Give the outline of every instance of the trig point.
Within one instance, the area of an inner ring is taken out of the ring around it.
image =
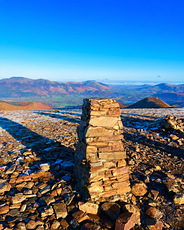
[[[129,175],[128,168],[125,161],[126,153],[124,150],[122,140],[123,139],[122,132],[123,126],[120,117],[121,112],[118,103],[112,99],[84,99],[80,124],[77,129],[78,135],[78,142],[75,157],[75,174],[81,193],[85,198],[89,198],[93,201],[122,200],[126,201],[127,193],[130,192]]]

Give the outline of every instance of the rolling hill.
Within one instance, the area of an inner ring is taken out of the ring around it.
[[[19,110],[48,110],[52,108],[48,106],[41,103],[35,102],[30,102],[24,103],[21,105],[16,105],[2,101],[0,101],[0,111],[4,111]]]
[[[168,104],[161,100],[157,97],[149,97],[145,98],[132,105],[131,105],[127,108],[169,108],[170,106]]]

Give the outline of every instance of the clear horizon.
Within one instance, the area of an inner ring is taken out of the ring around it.
[[[101,80],[106,79],[113,81],[127,81],[174,82],[184,83],[184,32],[183,28],[184,14],[184,4],[182,0],[174,2],[170,0],[158,1],[135,0],[127,1],[111,1],[105,0],[99,1],[95,0],[90,3],[83,0],[66,2],[58,0],[46,1],[0,0],[0,79],[16,76],[20,76],[35,79],[42,78],[57,81]]]
[[[165,82],[161,81],[155,81],[147,80],[143,81],[139,80],[119,80],[113,79],[115,80],[105,79],[68,79],[66,80],[60,81],[62,80],[58,80],[55,82],[67,82],[65,83],[76,82],[77,82],[94,81],[92,80],[109,85],[145,85],[143,84],[151,85],[166,84],[170,84],[177,85],[184,84],[184,81],[176,82],[178,81],[169,81]],[[0,80],[3,80],[13,78],[25,78],[22,76],[11,76],[13,77],[4,78],[0,78]],[[29,78],[27,79],[37,80],[41,79],[46,80],[50,80],[46,78]]]

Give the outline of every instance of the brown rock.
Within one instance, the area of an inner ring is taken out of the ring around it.
[[[88,187],[88,191],[91,193],[96,192],[103,192],[104,190],[103,186],[97,185],[95,186],[91,185]]]
[[[103,128],[95,127],[90,127],[86,129],[85,134],[86,137],[94,137],[109,136],[113,136],[113,131],[111,130],[106,129],[102,127]]]
[[[24,203],[21,207],[20,212],[24,212],[26,209],[27,205],[25,204]]]
[[[77,222],[80,223],[90,218],[89,217],[85,212],[84,212],[80,210],[81,211],[78,211],[72,214],[72,215]]]
[[[50,170],[50,164],[48,163],[43,163],[45,164],[40,164],[40,169],[44,171],[46,171]]]
[[[100,141],[105,142],[110,141],[123,140],[123,135],[119,134],[119,135],[108,136],[108,137],[103,136],[96,138],[97,140],[95,141]]]
[[[6,172],[6,174],[11,174],[15,171],[16,167],[16,165],[12,165]]]
[[[19,209],[21,207],[21,203],[15,203],[17,204],[12,204],[10,207],[10,209]]]
[[[37,223],[33,220],[31,220],[26,224],[26,228],[29,229],[35,229],[37,227]]]
[[[31,177],[28,175],[21,175],[17,178],[16,183],[18,183],[27,181],[31,181]]]
[[[34,229],[39,225],[41,227],[43,227],[44,223],[43,221],[37,220],[38,221],[34,220],[30,220],[27,224],[27,226],[26,224],[27,229]]]
[[[21,189],[27,185],[27,182],[23,182],[19,184],[16,184],[16,188],[20,191],[21,191]]]
[[[116,189],[120,189],[126,187],[130,185],[128,180],[126,181],[124,181],[120,182],[122,181],[115,183],[112,184],[112,188]]]
[[[128,230],[134,227],[135,225],[135,217],[133,213],[126,212],[126,213],[121,214],[116,221],[115,230]]]
[[[128,172],[128,167],[125,167],[121,168],[115,169],[111,172],[113,172],[113,176],[118,176],[123,174],[127,174]]]
[[[126,157],[126,152],[124,151],[119,152],[119,151],[117,152],[103,152],[99,153],[99,158],[102,159],[111,161],[112,160],[118,160],[125,159]]]
[[[38,230],[45,230],[44,226],[39,226],[35,229]],[[47,223],[46,226],[48,225]],[[48,228],[47,227],[47,229],[48,229]]]
[[[116,190],[110,190],[112,191],[103,192],[99,194],[99,197],[110,197],[116,195]]]
[[[60,222],[56,220],[54,220],[51,226],[51,230],[57,230],[60,226]]]
[[[110,108],[108,112],[108,115],[114,115],[118,116],[122,113],[121,112],[120,108],[114,108],[116,107],[120,107],[116,104],[117,105],[113,108]]]
[[[101,116],[106,115],[107,111],[108,110],[98,111],[94,111],[92,110],[89,112],[91,116]]]
[[[98,148],[99,152],[110,152],[111,150],[111,146],[104,146],[106,147],[102,147]]]
[[[41,217],[46,218],[44,217],[51,216],[54,212],[52,206],[45,206],[43,207],[38,209],[38,210],[40,213]]]
[[[7,191],[10,191],[11,187],[12,186],[8,183],[4,183],[0,185],[0,193],[3,193]]]
[[[112,127],[118,122],[118,118],[116,117],[107,117],[109,118],[105,117],[101,116],[102,117],[92,117],[89,122],[89,126],[90,125],[98,127]]]
[[[86,149],[86,153],[89,153],[87,154],[92,153],[97,153],[97,147],[93,146],[87,146]]]
[[[149,230],[162,230],[163,228],[163,223],[161,221],[157,221],[156,219],[151,218],[147,218],[146,221],[145,220],[147,226]]]
[[[69,226],[68,222],[64,219],[63,218],[60,222],[61,226],[63,230],[68,230]]]
[[[174,191],[175,190],[176,182],[174,179],[175,178],[171,178],[167,177],[165,182],[164,183],[166,186],[169,192],[170,191]]]
[[[124,206],[127,211],[134,214],[135,218],[135,220],[136,224],[140,225],[141,224],[140,219],[140,209],[136,206],[131,204],[127,204]]]
[[[94,223],[92,223],[88,222],[90,223],[85,223],[81,228],[81,230],[100,230],[101,228],[101,227]]]
[[[163,215],[159,210],[154,207],[150,207],[147,211],[146,209],[146,214],[150,217],[156,219],[160,219]]]
[[[55,197],[59,194],[57,194],[57,190],[53,190],[51,193],[52,198],[53,197]]]
[[[157,221],[157,222],[154,227],[155,227],[156,230],[162,230],[164,226],[162,222],[161,221]],[[150,228],[150,230],[155,230],[151,228]]]
[[[136,196],[144,196],[147,192],[147,186],[142,182],[138,183],[137,183],[133,185],[132,189],[132,193]]]
[[[39,171],[35,173],[31,174],[31,176],[34,180],[35,179],[42,177],[47,177],[50,173],[46,171],[40,170],[42,171]]]
[[[7,204],[6,206],[0,207],[0,214],[5,214],[9,212],[9,206]]]
[[[57,219],[62,218],[60,217],[65,218],[68,214],[66,207],[66,204],[64,203],[57,203],[53,204],[54,211]]]
[[[84,212],[92,214],[97,214],[98,212],[98,205],[94,203],[88,202],[87,202],[83,204],[79,204],[79,209]]]
[[[16,225],[16,226],[18,230],[26,230],[26,226],[25,223],[21,222]]]
[[[119,188],[116,190],[116,194],[121,194],[119,195],[127,193],[131,191],[131,189],[128,183],[127,186]]]
[[[115,220],[119,217],[120,213],[120,205],[116,203],[113,203],[107,202],[103,204],[102,205],[100,208],[100,210],[106,214],[111,220]]]
[[[18,193],[16,194],[14,195],[16,196],[11,197],[12,204],[15,204],[20,203],[25,200],[26,200],[26,196],[24,195],[22,194],[24,193]]]
[[[184,194],[176,194],[174,198],[174,203],[180,205],[184,204]]]
[[[154,200],[158,197],[159,193],[159,192],[155,190],[151,190],[151,194]]]

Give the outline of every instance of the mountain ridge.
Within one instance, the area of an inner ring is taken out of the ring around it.
[[[88,97],[98,97],[113,98],[122,104],[127,106],[147,97],[158,97],[165,102],[170,105],[175,104],[181,105],[184,101],[184,84],[179,84],[179,85],[164,83],[160,83],[156,85],[150,85],[146,84],[142,85],[109,85],[93,80],[89,80],[81,82],[64,82],[52,81],[45,79],[40,78],[38,79],[33,79],[22,77],[13,77],[9,78],[5,78],[0,80],[0,100],[23,101],[34,101],[43,102],[50,105],[55,107],[59,106],[72,105],[81,105],[83,98]]]
[[[29,78],[19,77],[10,77],[12,78],[7,78],[0,80],[0,97],[12,97],[10,96],[17,97],[37,96],[52,95],[62,95],[74,93],[79,93],[90,92],[92,93],[96,91],[107,90],[112,88],[104,83],[100,83],[95,81],[73,82],[62,82],[52,81],[44,79],[38,79],[34,80]]]

